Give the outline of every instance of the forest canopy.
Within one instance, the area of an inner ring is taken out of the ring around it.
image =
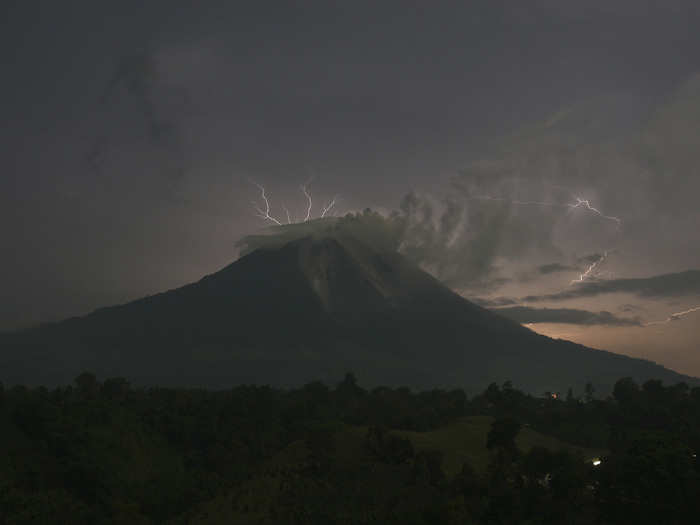
[[[132,387],[122,378],[99,379],[84,372],[72,384],[51,390],[18,386],[0,390],[0,438],[4,452],[0,465],[0,523],[595,523],[684,523],[700,511],[696,495],[700,489],[700,390],[681,383],[667,386],[656,380],[639,385],[627,377],[617,382],[612,396],[597,400],[592,386],[578,396],[572,391],[529,396],[508,383],[494,384],[470,399],[460,390],[411,391],[407,388],[362,388],[352,373],[332,387],[316,381],[290,391],[261,386],[243,386],[221,391]]]

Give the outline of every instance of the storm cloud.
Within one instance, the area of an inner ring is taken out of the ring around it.
[[[561,263],[551,263],[549,264],[542,265],[537,268],[539,273],[544,275],[553,273],[574,271],[578,269],[575,267],[559,264]]]
[[[487,308],[493,308],[514,305],[518,304],[517,300],[513,298],[507,297],[484,298],[482,297],[469,297],[470,301],[480,306]]]
[[[0,87],[8,125],[0,132],[2,237],[12,256],[2,259],[2,329],[78,314],[110,302],[134,298],[197,280],[264,241],[245,236],[268,233],[250,203],[259,197],[249,178],[267,186],[276,206],[294,206],[299,184],[316,172],[323,178],[321,200],[340,193],[343,211],[380,210],[380,215],[365,214],[353,225],[389,248],[395,248],[461,294],[498,302],[499,297],[603,297],[607,290],[626,290],[646,298],[698,292],[693,283],[621,284],[618,279],[700,268],[698,111],[700,98],[700,7],[696,1],[659,2],[622,0],[505,2],[482,0],[426,6],[394,2],[306,2],[174,4],[170,2],[76,2],[69,9],[61,2],[27,3],[13,2],[3,17],[5,80]],[[582,256],[615,252],[592,278],[617,278],[569,285],[594,262]],[[609,294],[594,309],[617,311],[619,298]],[[611,221],[585,207],[571,208],[577,197],[587,200]]]
[[[700,295],[700,270],[688,270],[683,272],[666,274],[643,278],[624,278],[580,283],[553,294],[525,296],[522,301],[526,302],[553,301],[567,300],[613,293],[628,293],[647,298],[660,298],[684,296]]]

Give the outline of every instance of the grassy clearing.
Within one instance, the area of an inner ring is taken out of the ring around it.
[[[403,431],[394,431],[397,435],[409,439],[417,450],[432,449],[441,451],[444,455],[443,468],[448,477],[454,476],[461,470],[463,463],[468,462],[477,472],[484,472],[489,462],[489,453],[486,447],[487,437],[493,418],[489,416],[475,416],[461,418],[446,426],[432,431],[425,432]],[[516,442],[520,450],[525,453],[535,446],[540,446],[554,451],[562,449],[566,449],[580,455],[587,460],[602,455],[605,451],[579,447],[568,444],[553,437],[542,434],[528,427],[523,427],[517,437]]]

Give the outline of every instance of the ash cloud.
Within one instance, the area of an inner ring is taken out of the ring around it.
[[[579,264],[589,264],[594,263],[600,261],[602,257],[603,259],[603,254],[599,253],[594,253],[578,258],[576,262]]]
[[[453,289],[483,292],[497,289],[513,280],[512,276],[504,274],[500,263],[509,258],[560,254],[552,241],[552,219],[544,216],[535,221],[524,221],[518,210],[508,206],[494,206],[467,200],[461,194],[440,199],[426,194],[411,192],[403,196],[398,209],[386,216],[368,210],[354,215],[353,232],[362,239],[381,239],[381,249],[396,250]],[[269,235],[262,238],[248,236],[239,243],[245,253],[270,242]],[[315,226],[270,229],[273,235],[285,237]],[[540,267],[538,271],[542,274],[568,270],[567,266],[554,264]],[[350,223],[342,220],[337,227],[348,228]]]
[[[143,51],[132,55],[122,58],[115,70],[111,80],[102,99],[102,104],[108,104],[117,94],[122,87],[132,98],[137,105],[140,113],[144,116],[151,139],[156,143],[165,139],[172,133],[172,127],[158,116],[154,97],[154,93],[157,76],[156,63],[153,54],[147,51]]]
[[[542,265],[537,268],[538,273],[544,275],[555,273],[564,272],[568,272],[577,270],[577,268],[575,267],[559,264],[561,263],[552,263],[548,264]]]
[[[102,121],[103,127],[91,144],[84,158],[88,165],[97,175],[103,175],[107,172],[110,159],[123,144],[124,140],[131,140],[139,136],[145,136],[147,147],[155,157],[160,173],[170,180],[175,181],[183,177],[187,169],[183,141],[183,136],[178,117],[189,103],[186,93],[166,84],[163,80],[156,52],[150,49],[143,49],[121,58],[115,66],[113,73],[101,97],[99,110],[103,115]],[[138,122],[132,121],[126,126],[114,124],[124,117],[124,113],[137,115]],[[127,136],[116,136],[118,132],[126,132]]]
[[[496,205],[468,199],[466,189],[440,202],[428,196],[410,193],[404,197],[397,218],[405,223],[400,251],[451,287],[464,290],[495,289],[511,280],[500,272],[499,261],[505,258],[525,257],[535,254],[560,255],[552,240],[553,223],[550,217],[529,218],[525,221],[519,210],[507,205]],[[488,185],[488,182],[477,177],[476,186]]]
[[[243,253],[248,253],[256,248],[278,242],[274,240],[322,231],[332,223],[335,232],[348,233],[381,250],[397,251],[452,288],[487,290],[495,289],[510,281],[510,278],[499,275],[496,260],[500,253],[504,234],[504,216],[499,212],[489,213],[475,212],[459,199],[448,198],[441,200],[411,191],[402,200],[398,209],[386,216],[368,209],[360,213],[348,215],[335,221],[326,220],[269,229],[269,235],[244,237],[239,243]]]

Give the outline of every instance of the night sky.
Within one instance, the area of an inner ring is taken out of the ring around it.
[[[0,330],[9,330],[82,313],[189,283],[228,264],[238,256],[237,240],[270,225],[256,215],[251,201],[260,200],[256,183],[264,185],[276,215],[284,203],[296,217],[304,214],[305,199],[298,186],[309,181],[315,207],[337,195],[336,213],[372,208],[388,215],[393,209],[410,219],[405,241],[424,267],[468,299],[496,308],[543,333],[655,361],[683,373],[700,376],[700,310],[671,317],[700,305],[700,5],[697,1],[655,1],[311,2],[168,2],[5,2],[0,10],[3,66],[0,201]]]

